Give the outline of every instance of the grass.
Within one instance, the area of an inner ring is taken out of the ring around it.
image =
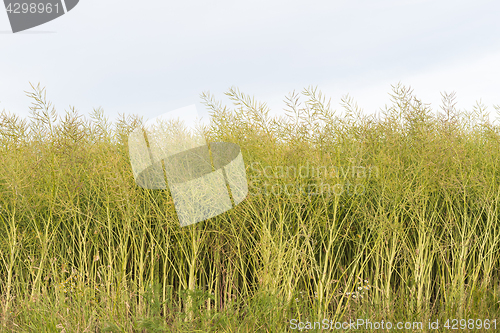
[[[271,118],[267,107],[232,87],[227,93],[235,108],[229,109],[207,93],[200,96],[211,113],[211,124],[203,130],[208,142],[232,142],[240,145],[247,169],[249,196],[231,211],[197,224],[180,228],[169,190],[148,190],[136,186],[130,165],[127,142],[128,134],[144,121],[139,116],[121,116],[115,125],[108,122],[101,109],[94,110],[90,120],[82,119],[73,107],[60,119],[39,85],[27,93],[32,102],[30,123],[6,112],[1,113],[0,163],[0,332],[282,332],[311,327],[325,319],[339,323],[367,319],[373,322],[407,323],[406,332],[430,332],[429,323],[438,321],[441,332],[458,328],[491,332],[499,322],[500,160],[500,128],[489,121],[485,107],[478,103],[471,112],[455,110],[454,95],[443,95],[442,112],[437,114],[411,94],[411,90],[400,84],[393,86],[392,104],[380,117],[365,116],[348,96],[342,99],[343,115],[337,115],[323,95],[312,87],[287,96],[286,116]],[[359,326],[357,331],[381,331],[367,324]],[[422,322],[422,330],[411,323]]]

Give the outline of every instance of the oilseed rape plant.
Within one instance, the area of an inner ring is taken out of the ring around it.
[[[168,122],[145,134],[149,125],[138,115],[121,115],[114,124],[105,117],[103,109],[93,109],[88,120],[71,107],[62,117],[47,99],[45,88],[33,85],[27,96],[32,102],[29,119],[22,119],[4,110],[0,116],[0,332],[292,332],[296,324],[326,320],[330,323],[358,322],[424,323],[420,332],[447,332],[446,319],[474,319],[475,330],[493,329],[500,312],[499,244],[500,240],[500,127],[490,119],[485,106],[479,103],[470,110],[456,111],[453,94],[444,94],[441,109],[436,111],[413,95],[411,89],[399,84],[392,86],[391,103],[377,116],[364,114],[349,96],[342,98],[338,112],[319,90],[312,87],[286,95],[283,115],[271,117],[269,107],[232,87],[226,94],[233,106],[224,105],[208,92],[199,95],[211,118],[197,133],[202,140],[199,146],[166,145],[159,134],[169,130]],[[200,178],[214,174],[210,188],[218,191],[204,193]],[[184,189],[198,179],[189,199]],[[161,186],[139,186],[144,183],[159,180]],[[148,157],[143,160],[134,157],[135,151]],[[428,326],[437,322],[441,325],[437,330]],[[134,150],[138,142],[147,149]],[[199,161],[201,169],[189,168]],[[165,152],[175,146],[177,152]]]

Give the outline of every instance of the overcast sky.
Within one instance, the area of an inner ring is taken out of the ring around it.
[[[30,102],[23,91],[30,90],[30,82],[46,87],[47,95],[62,116],[71,104],[83,115],[100,106],[113,122],[119,113],[143,115],[147,119],[200,101],[199,94],[207,90],[218,99],[230,105],[224,94],[232,85],[268,104],[276,114],[285,107],[283,100],[288,93],[313,85],[331,98],[335,108],[341,113],[340,98],[348,93],[368,115],[390,103],[391,86],[399,82],[412,88],[417,97],[437,110],[441,104],[441,92],[456,92],[457,108],[470,110],[479,99],[495,115],[493,105],[500,105],[500,2],[483,0],[469,1],[384,0],[316,1],[229,0],[179,1],[82,0],[75,8],[60,18],[24,32],[12,34],[6,11],[0,8],[0,108],[24,117],[28,117]]]

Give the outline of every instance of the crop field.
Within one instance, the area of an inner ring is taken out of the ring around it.
[[[73,108],[60,115],[50,104],[44,89],[36,85],[28,95],[32,102],[30,120],[23,120],[5,111],[0,116],[0,332],[348,332],[448,332],[465,331],[488,332],[500,329],[500,127],[490,120],[485,106],[478,104],[470,110],[455,110],[453,94],[444,94],[440,109],[432,109],[413,95],[411,89],[397,83],[391,93],[391,105],[377,116],[366,116],[348,95],[341,100],[339,110],[315,87],[285,96],[286,109],[282,116],[271,117],[267,107],[233,87],[226,94],[233,106],[225,106],[208,92],[200,96],[210,113],[210,124],[200,129],[208,142],[231,142],[240,146],[246,169],[248,195],[243,202],[221,215],[181,228],[169,190],[148,190],[136,185],[129,158],[128,135],[144,121],[138,115],[121,115],[117,123],[110,123],[99,108],[87,120]]]

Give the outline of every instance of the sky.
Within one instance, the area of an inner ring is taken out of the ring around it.
[[[169,111],[195,104],[206,118],[206,108],[201,104],[200,93],[209,92],[218,100],[229,106],[232,102],[224,95],[232,86],[268,105],[272,114],[283,114],[284,98],[293,91],[300,92],[306,87],[315,86],[332,101],[333,109],[341,113],[341,97],[349,94],[366,114],[371,114],[390,104],[391,85],[402,84],[413,89],[414,94],[437,111],[441,104],[441,93],[456,93],[457,109],[470,110],[479,100],[495,116],[493,105],[500,105],[500,19],[500,1],[359,0],[342,1],[202,0],[165,1],[155,0],[140,2],[125,0],[81,0],[73,10],[55,20],[23,32],[12,34],[6,11],[0,8],[0,108],[24,118],[29,116],[31,100],[26,97],[25,91],[31,91],[30,82],[46,88],[47,96],[61,116],[72,106],[85,117],[95,108],[102,108],[109,119],[114,122],[120,114],[135,114],[151,119]]]

